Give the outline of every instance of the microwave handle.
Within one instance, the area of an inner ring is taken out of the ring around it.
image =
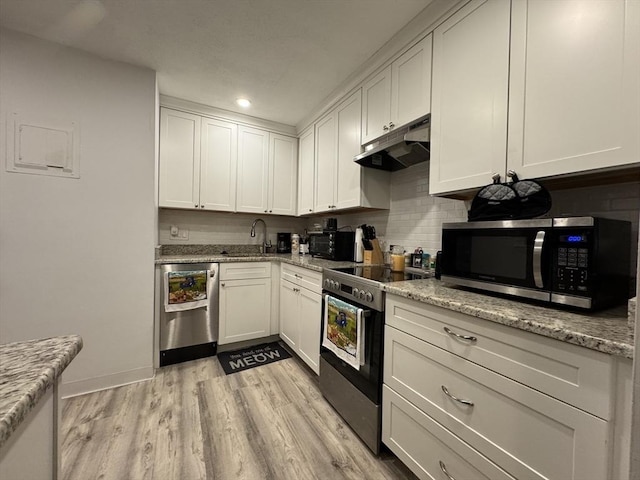
[[[537,232],[534,242],[533,255],[533,273],[534,283],[537,288],[542,288],[544,287],[542,275],[542,252],[544,245],[545,235],[546,233],[543,229]]]

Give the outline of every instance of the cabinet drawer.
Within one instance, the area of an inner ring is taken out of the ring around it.
[[[420,479],[445,479],[440,462],[452,478],[463,480],[486,480],[515,479],[498,467],[467,444],[385,385],[383,388],[382,411],[382,440]]]
[[[322,289],[322,273],[295,266],[282,263],[281,278],[290,281],[298,286],[306,288],[316,293],[321,293]]]
[[[386,324],[405,332],[485,367],[607,420],[613,415],[610,397],[613,387],[614,361],[609,355],[538,335],[455,312],[442,308],[389,295],[386,302]],[[454,333],[475,337],[476,341],[468,341],[456,337]]]
[[[271,262],[239,262],[237,263],[224,263],[220,264],[220,279],[223,280],[248,279],[263,278],[267,278],[271,276]]]
[[[386,325],[385,338],[384,381],[387,385],[517,478],[522,479],[598,479],[607,477],[607,443],[609,431],[607,422],[421,340]],[[465,405],[450,396],[469,401],[474,405]]]

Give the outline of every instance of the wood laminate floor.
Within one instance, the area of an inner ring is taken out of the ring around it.
[[[417,478],[391,453],[383,453],[379,458],[373,455],[323,398],[318,388],[317,378],[295,357],[226,376],[215,356],[160,369],[152,380],[72,398],[65,400],[62,415],[62,471],[64,480],[112,479],[117,480],[131,479],[182,480],[210,479],[223,480],[386,479],[413,480]]]

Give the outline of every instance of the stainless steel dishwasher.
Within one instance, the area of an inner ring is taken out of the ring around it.
[[[170,264],[162,265],[156,287],[157,289],[159,329],[159,366],[163,366],[209,356],[216,355],[218,336],[219,314],[219,284],[218,277],[219,267],[217,263],[202,263],[198,264]],[[199,298],[173,302],[179,306],[169,305],[176,295],[170,288],[176,281],[179,295],[195,291],[199,294]],[[203,276],[206,275],[206,298],[204,294]],[[167,311],[174,308],[182,309],[179,311]],[[200,284],[198,292],[198,281]]]

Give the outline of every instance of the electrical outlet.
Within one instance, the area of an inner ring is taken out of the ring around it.
[[[188,240],[189,236],[189,231],[185,229],[180,229],[179,232],[178,237],[182,240]]]
[[[170,228],[170,235],[173,237],[178,237],[179,233],[179,229],[178,226],[174,225],[171,225]]]

